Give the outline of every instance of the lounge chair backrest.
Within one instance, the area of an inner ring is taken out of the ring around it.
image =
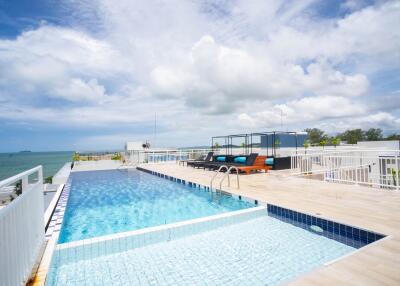
[[[205,155],[199,155],[201,156],[197,156],[194,158],[195,160],[204,161],[206,157]]]
[[[224,163],[228,163],[233,162],[233,156],[231,155],[225,155],[222,154],[218,155],[214,155],[212,161],[215,162]],[[218,160],[217,158],[219,157],[223,159],[222,160]]]
[[[264,166],[265,164],[265,162],[267,158],[267,156],[257,156],[257,157],[253,165],[256,166]]]
[[[249,166],[253,166],[256,159],[258,155],[258,153],[251,153],[248,157],[246,161],[246,165]]]
[[[211,160],[213,156],[213,152],[208,152],[207,157],[206,155],[205,161],[211,161]]]
[[[236,156],[230,155],[225,156],[227,157],[227,158],[226,162],[229,163],[233,163],[234,161],[234,157]]]

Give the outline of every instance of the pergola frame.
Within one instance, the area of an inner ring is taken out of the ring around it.
[[[216,136],[212,137],[211,149],[214,150],[214,143],[215,139],[224,139],[225,143],[225,150],[227,155],[232,155],[233,151],[233,138],[244,138],[245,142],[244,150],[245,154],[252,153],[253,149],[253,137],[258,136],[267,136],[267,155],[269,155],[269,151],[268,136],[272,136],[272,155],[276,157],[276,136],[282,134],[295,135],[295,147],[297,153],[298,144],[298,140],[297,136],[300,132],[288,131],[269,131],[267,132],[259,132],[247,134],[237,134],[221,136]]]

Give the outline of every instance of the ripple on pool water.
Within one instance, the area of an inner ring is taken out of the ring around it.
[[[90,238],[120,232],[133,230],[212,215],[252,207],[253,204],[224,195],[211,196],[209,192],[201,189],[191,187],[164,179],[136,170],[112,170],[110,171],[78,172],[71,174],[71,191],[59,239],[60,243]]]

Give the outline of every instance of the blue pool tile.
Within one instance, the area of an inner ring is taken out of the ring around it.
[[[369,231],[364,230],[351,226],[335,222],[318,217],[316,217],[284,208],[274,205],[268,204],[267,207],[268,215],[270,216],[310,231],[310,226],[315,225],[322,228],[323,232],[318,234],[338,241],[344,244],[357,248],[361,247],[385,237],[384,235]]]
[[[339,227],[340,225],[336,222],[334,222],[333,225],[334,231],[335,233],[339,233]]]

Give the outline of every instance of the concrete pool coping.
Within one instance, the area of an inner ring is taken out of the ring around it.
[[[32,272],[32,279],[26,285],[44,285],[45,283],[54,250],[57,244],[58,236],[58,232],[54,232],[49,229],[50,224],[54,216],[56,208],[60,203],[60,199],[62,194],[64,190],[64,183],[58,186],[57,190],[45,212],[44,217],[44,223],[46,232],[45,239],[41,252],[41,257],[37,264],[34,268]]]

